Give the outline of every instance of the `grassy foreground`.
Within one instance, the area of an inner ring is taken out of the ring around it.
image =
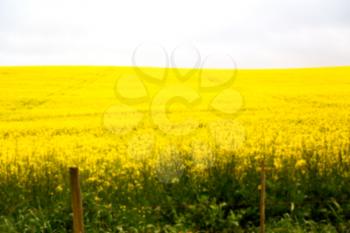
[[[229,70],[183,70],[147,68],[140,70],[128,67],[1,67],[0,72],[0,232],[70,232],[72,227],[68,178],[68,167],[74,165],[81,169],[86,232],[256,232],[258,224],[259,168],[261,158],[265,157],[267,166],[267,232],[346,232],[350,227],[350,67],[309,69],[273,70],[239,70],[236,74]]]

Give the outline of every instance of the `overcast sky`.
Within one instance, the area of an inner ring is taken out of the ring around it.
[[[180,0],[173,1],[159,0],[129,0],[125,1],[109,0],[0,0],[0,65],[133,65],[132,58],[134,53],[136,65],[146,65],[163,66],[171,64],[166,62],[165,54],[162,48],[170,55],[175,48],[174,57],[177,66],[193,66],[200,59],[204,60],[207,55],[214,54],[219,57],[223,54],[228,54],[233,57],[239,68],[278,67],[306,67],[350,65],[350,0],[226,0],[200,1]],[[223,67],[231,65],[226,59],[213,59],[203,66]]]

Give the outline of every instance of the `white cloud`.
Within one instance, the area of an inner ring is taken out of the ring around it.
[[[197,47],[203,57],[211,53],[229,53],[236,61],[239,67],[284,67],[350,65],[350,3],[345,0],[311,0],[307,1],[295,0],[264,0],[190,1],[186,0],[170,1],[155,0],[143,1],[131,0],[122,2],[111,0],[0,0],[0,65],[33,65],[50,64],[54,65],[67,64],[77,65],[81,64],[102,65],[132,65],[131,58],[134,50],[140,43],[151,41],[163,46],[170,52],[179,44],[190,42]],[[146,65],[160,65],[159,58],[150,54]],[[179,64],[187,65],[186,59]]]

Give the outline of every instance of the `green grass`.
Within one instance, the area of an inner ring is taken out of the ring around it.
[[[140,175],[134,168],[122,169],[118,161],[107,165],[96,180],[88,178],[95,176],[86,171],[81,174],[84,209],[84,219],[87,232],[176,232],[184,231],[199,232],[257,232],[259,217],[259,194],[258,189],[259,179],[258,162],[254,156],[245,158],[248,165],[244,173],[238,170],[241,159],[231,154],[225,162],[217,161],[202,174],[194,174],[191,165],[184,167],[178,179],[168,183],[161,181],[145,163]],[[326,165],[317,154],[311,155],[305,150],[306,166],[302,169],[295,169],[295,161],[288,159],[282,161],[282,167],[277,170],[272,169],[267,174],[267,190],[266,211],[268,232],[346,232],[350,227],[350,189],[349,165],[344,164],[323,170]],[[26,172],[28,179],[24,184],[17,175],[1,174],[0,179],[0,232],[70,232],[72,227],[68,171],[52,156],[46,162],[55,164],[56,170],[49,166],[49,175],[43,166],[40,173],[32,171],[37,175],[32,177],[30,168]],[[269,154],[268,167],[273,168],[273,155]],[[184,155],[185,164],[192,164],[190,155]],[[59,185],[63,189],[56,189]]]

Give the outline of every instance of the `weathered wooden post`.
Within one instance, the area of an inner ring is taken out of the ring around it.
[[[260,211],[260,233],[265,233],[265,207],[266,189],[266,179],[265,162],[265,158],[263,158],[261,166],[261,171],[260,190],[260,205],[259,203]]]
[[[70,167],[69,170],[70,175],[71,195],[72,204],[73,216],[73,229],[74,233],[84,233],[83,214],[82,200],[81,195],[79,179],[79,169],[76,167]]]

